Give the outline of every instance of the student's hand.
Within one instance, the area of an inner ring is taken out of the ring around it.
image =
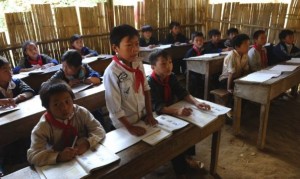
[[[152,49],[153,48],[157,46],[155,45],[149,45],[148,48]]]
[[[66,147],[63,151],[59,152],[59,153],[56,160],[58,161],[56,162],[66,162],[72,160],[77,154],[77,149],[74,148],[74,149],[70,147]]]
[[[146,133],[146,129],[143,128],[143,127],[131,125],[127,127],[127,129],[132,135],[141,136],[145,134]]]
[[[227,90],[231,95],[233,93],[233,89],[227,89]]]
[[[178,46],[179,44],[180,46],[180,42],[175,42],[174,45]]]
[[[210,110],[211,109],[210,105],[209,105],[205,103],[197,103],[196,106],[198,109],[205,110]]]
[[[3,107],[7,107],[11,106],[15,107],[16,106],[15,101],[13,98],[6,98],[4,99],[0,99],[0,106]]]
[[[72,87],[76,85],[81,83],[82,82],[78,79],[73,79],[75,80],[70,80],[69,83],[70,86]]]
[[[55,65],[53,64],[55,63],[49,63],[44,65],[40,68],[44,69],[48,68]]]
[[[90,147],[89,140],[88,142],[87,138],[81,137],[83,138],[78,139],[75,146],[75,149],[77,149],[77,154],[80,155],[86,152]]]
[[[144,120],[145,120],[146,124],[151,125],[149,126],[154,126],[158,124],[158,121],[152,116],[154,115],[147,115]]]
[[[26,95],[24,94],[19,94],[18,96],[14,98],[15,103],[18,103],[23,101],[26,100]]]
[[[191,115],[192,111],[192,109],[190,108],[182,107],[183,108],[179,108],[177,111],[177,115],[182,116],[187,116]]]
[[[36,65],[32,65],[32,68],[31,69],[33,70],[41,68],[42,67],[38,64]]]

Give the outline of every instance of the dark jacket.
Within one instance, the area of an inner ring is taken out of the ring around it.
[[[160,43],[153,37],[151,37],[148,43],[146,42],[145,38],[140,38],[139,43],[140,47],[146,47],[150,45],[157,45]]]
[[[33,93],[31,94],[35,95],[35,93],[33,89],[28,85],[26,83],[19,79],[14,79],[13,77],[12,82],[13,82],[17,85],[16,86],[13,90],[12,88],[13,96],[14,97],[19,96],[17,95],[27,92]],[[0,91],[0,99],[6,98]]]
[[[188,43],[188,39],[182,34],[181,33],[177,35],[177,37],[175,40],[172,34],[170,33],[169,33],[166,38],[164,42],[164,44],[173,44],[177,42],[184,43]]]

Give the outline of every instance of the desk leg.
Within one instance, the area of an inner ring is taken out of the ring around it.
[[[266,103],[268,104],[261,104],[260,115],[260,124],[258,138],[257,144],[258,148],[263,149],[265,144],[266,137],[266,133],[268,121],[268,117],[269,111],[270,103]]]
[[[205,78],[204,91],[204,100],[208,100],[209,88],[210,90],[209,86],[210,88],[209,83],[210,77],[209,73],[210,75],[209,66],[207,63],[206,68]]]
[[[242,102],[241,104],[242,99],[240,97],[234,96],[234,102],[233,117],[233,129],[234,135],[236,135],[240,133],[240,129],[241,113],[241,108]]]
[[[219,152],[220,141],[221,133],[221,129],[218,131],[214,132],[212,138],[211,155],[210,172],[210,173],[212,176],[216,176],[218,162]]]

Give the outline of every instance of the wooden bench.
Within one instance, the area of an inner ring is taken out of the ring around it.
[[[214,89],[216,90],[212,90],[211,89],[210,94],[213,94],[214,96],[214,102],[221,105],[226,106],[226,105],[228,101],[229,92],[227,90],[223,89]]]

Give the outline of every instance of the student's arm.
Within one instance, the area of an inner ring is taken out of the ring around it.
[[[210,105],[207,104],[203,102],[203,103],[200,102],[196,100],[193,96],[189,94],[190,95],[188,95],[184,98],[185,100],[186,101],[196,106],[197,108],[205,110],[210,110]]]
[[[14,81],[16,85],[17,90],[18,88],[18,92],[19,96],[18,94],[14,99],[16,103],[18,103],[26,100],[29,99],[35,95],[35,93],[33,89],[23,81],[19,79],[15,79]]]
[[[99,56],[98,55],[97,51],[89,49],[88,47],[84,47],[83,46],[82,51],[84,55],[84,58],[95,56]]]
[[[0,99],[0,106],[3,107],[15,106],[15,100],[12,98],[2,98],[4,99]]]
[[[254,48],[251,48],[248,52],[248,61],[251,71],[257,71],[261,69],[261,65],[260,60],[261,62],[260,55],[258,53]]]
[[[146,116],[145,120],[147,124],[148,123],[149,125],[153,125],[152,126],[157,124],[158,123],[156,119],[154,119],[152,112],[151,96],[150,90],[146,90],[148,91],[144,91],[145,99]]]
[[[101,82],[99,73],[92,69],[88,64],[84,64],[85,70],[86,68],[87,73],[86,80],[85,78],[84,83],[88,84],[92,84],[91,83],[95,85],[101,84],[99,83]]]
[[[229,73],[227,81],[227,91],[231,93],[233,93],[233,73]]]
[[[43,65],[44,68],[46,68],[57,65],[58,63],[59,62],[55,59],[54,59],[47,55],[43,54],[41,54],[42,59],[45,60],[46,64]]]
[[[13,69],[13,74],[17,74],[21,72],[27,72],[40,68],[40,66],[38,65],[36,65],[32,67],[27,68],[25,64],[25,62],[26,58],[22,58],[19,63],[18,66]]]

